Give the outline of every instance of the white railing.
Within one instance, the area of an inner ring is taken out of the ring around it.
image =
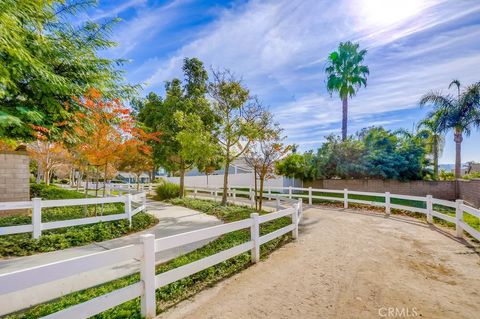
[[[86,302],[72,306],[49,315],[43,318],[88,318],[137,297],[141,296],[141,315],[147,318],[153,318],[156,314],[156,303],[155,290],[178,280],[227,260],[240,254],[250,251],[252,263],[260,261],[260,245],[290,232],[295,240],[298,236],[298,226],[301,216],[301,199],[291,207],[261,216],[257,213],[251,214],[250,218],[234,222],[157,239],[152,234],[140,236],[140,243],[119,248],[31,268],[6,274],[0,275],[0,296],[7,294],[13,294],[21,290],[59,280],[85,272],[98,269],[134,259],[140,260],[140,281],[125,287],[97,297]],[[203,240],[217,237],[232,232],[249,228],[251,237],[249,241],[193,262],[159,274],[155,275],[155,254],[170,249],[180,247]],[[267,222],[290,215],[292,223],[268,234],[260,236],[260,225]],[[58,292],[60,298],[63,292]]]
[[[34,239],[38,239],[41,235],[43,230],[47,230],[59,228],[83,225],[124,219],[128,219],[130,226],[132,222],[132,217],[139,212],[146,209],[146,195],[143,191],[135,194],[127,194],[123,196],[98,198],[67,199],[55,200],[43,200],[40,198],[34,198],[30,201],[16,202],[0,202],[0,210],[7,210],[30,209],[32,210],[31,224],[19,225],[0,227],[0,235],[6,235],[31,232]],[[111,203],[124,203],[124,213],[99,216],[57,221],[46,222],[42,222],[42,208],[77,206],[83,206],[101,204],[109,204]],[[132,203],[139,205],[133,209]]]
[[[457,237],[462,237],[465,231],[474,238],[480,241],[480,232],[464,222],[464,216],[465,212],[475,217],[480,218],[480,210],[476,208],[464,204],[463,200],[451,201],[433,198],[430,194],[424,197],[420,196],[415,196],[386,193],[353,191],[348,189],[338,190],[309,188],[289,187],[267,187],[261,196],[270,199],[277,199],[277,210],[279,206],[279,200],[291,199],[307,199],[309,205],[312,205],[314,199],[343,202],[344,208],[348,208],[350,203],[355,203],[383,207],[385,207],[385,215],[390,215],[392,209],[405,210],[426,215],[428,223],[433,223],[433,217],[455,224]],[[232,186],[228,188],[228,196],[236,200],[236,195],[245,195],[249,198],[252,208],[255,204],[255,196],[252,186]],[[187,187],[193,197],[201,196],[203,194],[209,194],[216,200],[223,192],[223,188]],[[408,200],[422,202],[425,208],[392,203],[392,199]],[[434,204],[455,209],[455,216],[450,216],[434,210]],[[355,199],[350,197],[350,195],[356,195],[374,197],[378,197],[379,201],[362,199]],[[241,191],[237,189],[250,189],[247,191]]]
[[[150,194],[155,188],[156,187],[160,185],[161,184],[149,183],[143,183],[138,185],[138,187],[137,188],[137,184],[129,184],[113,183],[105,184],[107,193],[108,195],[112,189],[113,190],[119,192],[120,194],[124,193],[141,192],[146,192]]]

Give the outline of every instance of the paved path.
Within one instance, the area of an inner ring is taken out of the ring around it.
[[[191,318],[199,319],[232,318],[385,318],[390,314],[389,318],[477,318],[480,311],[480,248],[467,248],[466,242],[456,240],[450,231],[430,226],[416,219],[394,216],[387,218],[378,214],[332,208],[322,209],[317,207],[306,209],[300,228],[300,236],[297,241],[286,245],[273,253],[269,258],[206,290],[160,315],[162,319]]]
[[[0,260],[0,274],[28,268],[80,256],[124,246],[139,243],[139,234],[154,234],[156,238],[170,236],[176,234],[217,225],[221,223],[217,218],[183,207],[169,205],[155,201],[147,200],[147,211],[159,219],[159,224],[147,230],[127,236],[99,243],[52,252],[23,257]],[[26,304],[33,305],[57,297],[59,293],[63,294],[93,286],[100,282],[104,282],[136,272],[139,268],[139,260],[132,260],[107,268],[85,273],[59,281],[30,288],[22,292],[0,296],[0,315],[21,309],[19,305]],[[202,246],[209,241],[202,241],[177,249],[173,249],[159,253],[156,257],[158,263],[164,262]]]

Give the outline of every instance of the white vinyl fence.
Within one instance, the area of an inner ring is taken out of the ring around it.
[[[344,208],[348,208],[349,203],[355,203],[376,206],[385,207],[385,214],[390,215],[392,209],[399,209],[424,214],[426,215],[428,223],[433,223],[433,217],[455,224],[457,237],[462,237],[464,231],[476,239],[480,241],[480,232],[469,225],[464,220],[464,213],[480,218],[480,210],[465,204],[462,200],[450,201],[433,198],[430,194],[424,197],[394,194],[388,192],[380,193],[352,191],[347,189],[341,190],[336,190],[294,187],[267,187],[261,196],[270,199],[277,198],[277,209],[279,206],[278,198],[299,199],[305,199],[310,206],[315,199],[343,202]],[[252,186],[232,186],[228,188],[228,196],[235,200],[237,196],[247,196],[253,208],[255,204],[254,193]],[[188,187],[187,189],[194,198],[203,194],[209,194],[215,201],[223,192],[223,188]],[[434,210],[434,204],[450,208],[455,209],[455,216],[451,216]],[[415,201],[422,204],[425,208],[392,203],[392,199]],[[365,199],[352,198],[352,195],[371,197],[375,197],[378,201],[374,201]],[[248,189],[248,191],[243,191],[239,189]]]
[[[43,230],[48,230],[52,229],[104,222],[124,219],[128,219],[131,226],[132,217],[139,212],[145,210],[146,193],[142,192],[114,197],[94,198],[71,199],[51,200],[43,200],[40,198],[34,198],[30,201],[14,202],[0,202],[0,210],[32,209],[32,213],[31,224],[20,225],[0,227],[0,235],[5,235],[32,232],[33,238],[38,239],[41,235]],[[125,208],[124,213],[100,216],[48,222],[42,222],[42,209],[54,207],[79,206],[102,204],[109,204],[111,203],[125,203]],[[138,205],[136,208],[133,208],[132,202]]]
[[[253,213],[250,218],[230,223],[157,239],[152,234],[140,236],[139,244],[119,248],[31,268],[6,274],[0,275],[0,296],[17,292],[35,286],[105,267],[133,259],[137,259],[141,261],[140,281],[120,289],[115,290],[80,304],[72,306],[49,315],[43,318],[88,318],[137,297],[141,297],[141,315],[147,318],[153,318],[156,314],[156,289],[191,275],[243,253],[250,251],[252,262],[257,263],[260,259],[260,245],[290,232],[295,240],[298,236],[298,226],[302,213],[302,200],[295,201],[285,200],[290,207],[269,214],[261,215]],[[155,275],[155,254],[166,250],[191,244],[203,240],[216,237],[242,229],[250,229],[251,237],[249,241],[193,262],[159,274]],[[268,234],[260,236],[260,224],[290,215],[292,223]]]
[[[18,271],[0,275],[0,295],[15,293],[31,287],[109,266],[133,259],[141,260],[140,281],[120,289],[115,290],[80,304],[64,309],[43,318],[88,318],[137,297],[141,297],[141,315],[152,319],[156,314],[156,305],[155,290],[243,253],[250,251],[252,263],[259,262],[260,245],[290,232],[295,240],[298,236],[298,226],[302,216],[302,200],[307,199],[310,205],[316,199],[341,201],[346,209],[351,202],[385,207],[385,213],[389,215],[392,208],[406,210],[426,214],[428,222],[432,222],[434,216],[456,224],[458,236],[462,236],[464,230],[480,241],[480,233],[462,220],[465,212],[480,219],[480,210],[463,204],[460,200],[453,202],[427,197],[398,195],[387,193],[374,193],[350,191],[289,187],[291,188],[270,189],[262,196],[268,199],[275,199],[280,209],[275,212],[262,215],[254,213],[247,219],[163,238],[154,239],[154,235],[141,235],[138,245],[132,245]],[[155,254],[169,249],[176,248],[207,239],[214,238],[241,229],[250,229],[250,237],[249,241],[193,262],[156,275],[155,270]],[[262,236],[259,230],[261,224],[290,215],[291,224]],[[221,195],[222,189],[190,188],[189,196],[200,196],[201,193]],[[391,203],[396,199],[403,199],[423,202],[426,208],[421,208]],[[253,192],[231,188],[228,194],[232,196],[246,196],[253,203],[255,199]],[[433,210],[434,204],[455,208],[456,216],[452,217]],[[381,197],[380,202],[351,198],[352,195]],[[60,291],[58,297],[62,297]]]

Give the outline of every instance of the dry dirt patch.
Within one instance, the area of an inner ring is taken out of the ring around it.
[[[422,317],[427,318],[477,318],[480,311],[480,260],[478,247],[473,248],[455,240],[449,231],[436,229],[409,217],[392,217],[341,210],[313,208],[306,211],[302,222],[299,240],[282,248],[260,263],[178,305],[160,316],[160,318],[390,318]],[[387,316],[392,308],[394,316]]]

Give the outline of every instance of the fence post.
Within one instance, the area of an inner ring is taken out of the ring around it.
[[[389,216],[391,213],[391,196],[390,192],[385,192],[385,212],[386,216]]]
[[[132,200],[132,194],[128,193],[129,194],[126,194],[125,208],[125,212],[127,216],[129,223],[129,227],[133,226],[132,225],[132,213],[131,215],[132,209],[132,204],[131,206]]]
[[[234,187],[232,192],[233,192],[232,196],[233,194],[233,203],[235,203],[236,199],[236,187],[235,189]]]
[[[293,198],[292,197],[292,186],[289,186],[289,199]]]
[[[463,228],[462,228],[460,223],[463,222],[463,210],[462,206],[463,204],[463,200],[456,200],[456,223],[456,237],[461,238],[463,237]]]
[[[32,215],[32,219],[33,231],[32,235],[34,239],[38,239],[41,235],[42,230],[41,217],[41,198],[33,198],[32,201],[33,206]]]
[[[308,191],[308,195],[309,205],[312,205],[312,187],[309,187]]]
[[[279,211],[280,209],[280,195],[277,195],[276,198],[276,210]]]
[[[294,209],[292,214],[291,217],[292,223],[294,226],[293,230],[292,231],[292,238],[296,240],[298,237],[298,220],[300,212],[301,203],[301,199],[299,199],[297,203],[294,205]]]
[[[255,206],[255,195],[253,191],[250,191],[250,195],[251,207],[254,208]]]
[[[426,200],[427,218],[427,223],[433,224],[433,219],[432,215],[433,207],[432,195],[428,195],[426,196]]]
[[[155,282],[155,236],[152,234],[140,235],[143,246],[143,256],[141,260],[140,271],[141,280],[143,283],[143,293],[141,297],[141,315],[146,318],[154,318],[156,315],[156,305]]]
[[[106,183],[105,184],[105,192],[107,197],[109,197],[111,193],[111,188],[110,184]]]
[[[252,220],[251,233],[251,239],[253,242],[253,247],[251,251],[251,260],[254,264],[255,263],[259,262],[260,258],[260,246],[259,219],[259,214],[257,213],[253,213],[250,215]]]
[[[197,197],[197,188],[194,188],[194,199],[198,198]]]
[[[148,190],[149,192],[147,193],[151,194],[152,192],[152,185],[150,182],[148,186]]]
[[[344,189],[344,208],[348,208],[348,189]]]
[[[216,189],[214,192],[214,200],[216,203],[217,200],[218,192]]]
[[[271,194],[271,188],[272,187],[268,186],[268,199],[271,200],[272,199]]]

